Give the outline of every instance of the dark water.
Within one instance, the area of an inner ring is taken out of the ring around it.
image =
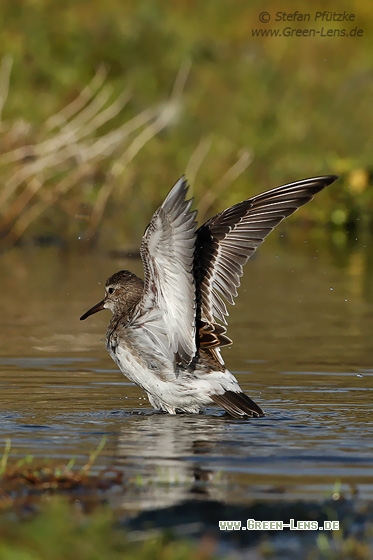
[[[78,318],[84,311],[102,298],[105,278],[117,270],[125,267],[140,273],[141,265],[138,261],[117,261],[101,256],[66,255],[54,249],[15,250],[0,256],[1,275],[0,428],[0,445],[4,447],[6,438],[11,438],[13,458],[32,456],[68,459],[74,456],[81,465],[106,434],[107,443],[96,465],[121,468],[132,485],[124,506],[131,509],[170,505],[193,495],[240,503],[258,497],[271,500],[301,498],[323,499],[339,485],[343,492],[373,498],[373,286],[371,256],[372,250],[361,244],[352,251],[331,252],[300,243],[292,249],[268,243],[247,266],[237,304],[231,313],[229,333],[235,344],[223,353],[228,367],[235,372],[242,387],[267,413],[266,418],[243,421],[229,419],[213,406],[202,415],[165,415],[154,412],[141,390],[126,381],[106,352],[103,341],[109,314],[105,311],[81,323]]]

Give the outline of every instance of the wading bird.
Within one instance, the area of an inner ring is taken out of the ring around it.
[[[183,177],[177,182],[153,217],[144,234],[140,251],[144,269],[144,281],[128,270],[116,272],[106,280],[104,299],[85,313],[81,320],[103,309],[111,309],[112,315],[106,334],[107,350],[122,372],[145,391],[153,408],[173,414],[177,412],[198,413],[207,405],[217,404],[235,418],[264,416],[262,409],[242,391],[235,377],[226,367],[219,349],[233,342],[225,335],[228,312],[224,300],[233,305],[245,263],[276,225],[312,199],[314,195],[336,180],[337,176],[321,176],[287,184],[250,198],[227,209],[208,220],[198,230],[195,219],[197,212],[190,209],[192,200],[186,200],[188,186]]]

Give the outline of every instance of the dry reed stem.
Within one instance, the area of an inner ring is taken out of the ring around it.
[[[209,151],[212,143],[211,138],[202,138],[194,151],[190,157],[185,171],[185,175],[187,178],[189,183],[193,186],[194,183],[199,170]]]
[[[238,155],[238,159],[227,171],[221,178],[206,194],[199,203],[199,214],[204,217],[209,211],[217,199],[232,183],[236,179],[245,171],[252,161],[252,153],[247,150],[242,150]]]
[[[16,242],[42,213],[80,183],[85,177],[94,176],[100,162],[108,160],[107,182],[100,187],[89,221],[87,236],[93,236],[98,228],[100,218],[117,183],[117,179],[142,148],[161,130],[170,124],[177,114],[182,92],[189,69],[185,64],[178,74],[170,100],[161,106],[149,108],[104,134],[100,134],[99,129],[120,115],[130,98],[129,92],[125,91],[113,98],[112,88],[105,84],[106,72],[101,66],[92,80],[73,101],[46,121],[39,134],[44,139],[8,151],[0,155],[0,164],[5,179],[0,194],[0,204],[2,219],[0,231],[4,246]],[[6,99],[10,72],[0,71],[0,93],[2,101]],[[16,122],[4,128],[11,137],[17,138]],[[3,58],[2,68],[8,68],[7,64]],[[116,156],[114,162],[109,161]]]
[[[94,177],[97,171],[103,168],[105,181],[99,187],[85,231],[85,239],[95,239],[101,218],[114,191],[129,165],[144,146],[162,130],[178,119],[182,105],[182,96],[190,70],[190,61],[185,59],[180,68],[169,99],[161,105],[149,108],[104,133],[100,133],[101,128],[120,116],[130,98],[129,92],[125,90],[115,97],[111,87],[105,83],[106,72],[103,66],[99,68],[89,84],[82,89],[75,99],[46,121],[38,133],[41,140],[12,149],[0,155],[0,168],[4,178],[0,196],[1,221],[0,230],[3,245],[11,245],[18,241],[30,226],[47,210],[75,189],[73,208],[84,200],[80,185],[88,178]],[[251,156],[248,152],[243,152],[237,161],[220,180],[211,192],[202,199],[199,210],[205,214],[218,196],[249,165]],[[208,137],[201,140],[189,161],[186,171],[192,184],[209,150],[212,142]],[[8,94],[12,57],[4,57],[0,66],[0,117]],[[27,123],[6,123],[1,123],[0,135],[5,132],[4,145],[9,139],[19,141],[31,129]]]
[[[2,112],[8,96],[11,71],[13,64],[13,57],[8,54],[2,58],[0,66],[0,122],[2,119]]]

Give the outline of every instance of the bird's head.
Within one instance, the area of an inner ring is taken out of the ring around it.
[[[144,281],[131,272],[126,270],[122,270],[114,274],[108,278],[105,284],[105,295],[104,299],[95,305],[80,317],[80,320],[84,320],[93,314],[104,309],[110,309],[114,315],[125,315],[127,311],[139,302],[143,292]]]

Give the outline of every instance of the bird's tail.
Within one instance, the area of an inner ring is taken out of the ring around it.
[[[264,416],[264,413],[260,407],[243,392],[226,391],[225,393],[212,395],[210,397],[215,403],[225,409],[225,411],[233,417],[236,418],[259,417]]]

